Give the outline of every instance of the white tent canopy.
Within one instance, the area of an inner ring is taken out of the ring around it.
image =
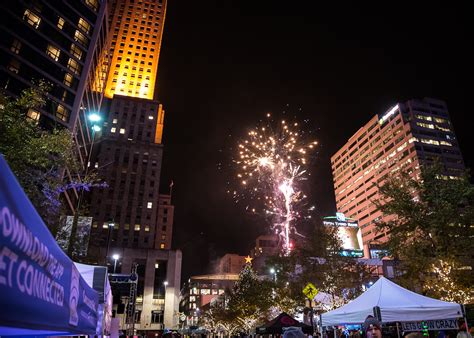
[[[423,296],[403,288],[387,279],[382,277],[361,295],[344,306],[321,315],[322,326],[329,326],[345,324],[358,324],[363,323],[368,315],[374,315],[374,307],[380,307],[381,318],[382,322],[393,322],[416,321],[445,319],[449,319],[462,317],[462,310],[459,304],[442,301]]]

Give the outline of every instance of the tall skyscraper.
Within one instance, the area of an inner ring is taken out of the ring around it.
[[[91,127],[86,117],[89,112],[99,111],[104,95],[107,67],[107,63],[103,56],[107,49],[107,2],[102,0],[67,1],[52,0],[30,0],[26,1],[0,1],[0,87],[9,95],[16,96],[24,89],[32,86],[37,81],[44,80],[51,86],[46,105],[38,110],[31,109],[27,114],[28,118],[35,120],[46,129],[65,127],[73,132],[82,169],[86,169],[92,136]],[[75,200],[77,196],[74,192],[66,192],[66,199],[72,213],[76,206]],[[70,180],[75,173],[66,170]]]
[[[97,144],[99,150],[94,165],[100,176],[110,186],[105,189],[96,189],[92,192],[90,214],[94,218],[88,256],[95,262],[113,264],[112,255],[120,255],[118,265],[122,273],[128,273],[133,265],[137,266],[139,280],[135,310],[135,327],[139,332],[160,330],[165,327],[173,327],[178,319],[175,315],[178,305],[181,264],[181,251],[170,251],[174,209],[171,203],[171,195],[160,195],[160,178],[163,155],[162,138],[165,112],[156,91],[158,65],[166,7],[166,0],[118,0],[110,2],[110,46],[108,55],[109,70],[105,92],[107,99],[101,110],[106,116],[102,133]]]
[[[332,171],[337,210],[358,221],[361,230],[365,257],[369,257],[377,252],[377,245],[387,240],[388,233],[375,233],[375,222],[382,220],[388,220],[390,216],[385,216],[380,213],[372,202],[379,198],[376,184],[380,184],[390,176],[395,175],[401,170],[405,170],[414,177],[418,177],[420,170],[420,165],[433,163],[437,158],[444,166],[446,177],[456,177],[464,168],[464,164],[445,102],[430,98],[425,98],[421,100],[411,100],[404,103],[400,103],[391,108],[384,114],[376,115],[353,135],[344,146],[331,157]]]

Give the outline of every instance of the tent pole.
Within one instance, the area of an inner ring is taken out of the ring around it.
[[[463,315],[465,324],[466,326],[466,332],[469,333],[468,323],[467,320],[466,312],[464,304],[461,304],[462,310]]]
[[[397,337],[400,338],[399,324],[400,323],[396,322],[397,332]]]

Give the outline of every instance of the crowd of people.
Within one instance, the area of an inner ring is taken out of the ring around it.
[[[323,333],[323,337],[320,337],[320,333],[315,333],[312,337],[322,338],[334,338],[332,337],[343,338],[347,337],[350,338],[393,338],[397,337],[418,338],[432,337],[437,338],[472,338],[473,336],[466,329],[466,323],[461,324],[458,331],[452,330],[440,331],[436,333],[410,332],[397,332],[396,327],[390,330],[383,328],[379,320],[374,317],[369,315],[359,330],[342,330],[330,331]],[[309,337],[302,332],[301,328],[295,327],[284,328],[283,338],[298,338]]]

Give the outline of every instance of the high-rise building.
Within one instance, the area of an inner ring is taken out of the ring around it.
[[[30,0],[26,1],[0,1],[0,86],[8,95],[16,96],[24,89],[30,87],[43,80],[50,85],[46,106],[36,110],[31,109],[27,114],[28,118],[35,120],[46,129],[66,127],[73,132],[83,171],[86,167],[91,147],[92,131],[85,114],[99,111],[104,95],[107,66],[107,60],[102,57],[107,49],[107,4],[105,0],[64,1],[56,0]],[[71,210],[75,210],[75,192],[71,194],[66,193],[66,199]],[[66,170],[70,180],[74,174]]]
[[[110,28],[109,32],[110,46],[108,52],[109,70],[105,92],[107,99],[101,110],[106,115],[101,136],[97,142],[98,154],[93,163],[100,176],[109,186],[105,189],[94,189],[91,195],[90,215],[93,219],[89,252],[89,257],[93,262],[113,264],[112,255],[119,255],[119,265],[122,273],[129,273],[132,266],[136,265],[139,278],[135,311],[135,329],[141,332],[159,331],[165,327],[174,327],[178,320],[177,316],[181,265],[181,252],[171,250],[174,208],[169,195],[160,194],[160,178],[163,155],[162,138],[165,112],[158,98],[156,90],[159,54],[161,45],[166,7],[166,0],[115,0],[110,2]],[[161,290],[166,285],[165,291]]]
[[[353,135],[342,148],[331,157],[332,171],[337,210],[358,221],[361,230],[365,257],[373,256],[377,250],[377,245],[387,240],[387,233],[376,233],[375,223],[380,220],[388,221],[390,216],[385,216],[380,213],[372,202],[379,198],[376,184],[380,184],[390,176],[395,175],[401,170],[405,170],[414,177],[418,177],[420,170],[420,165],[433,163],[436,159],[444,165],[446,177],[456,177],[464,168],[464,163],[449,115],[446,103],[440,100],[429,98],[418,100],[414,99],[403,103],[399,103],[383,114],[376,115]]]
[[[237,254],[232,254],[228,253],[218,259],[214,269],[214,273],[219,274],[239,274],[245,266],[246,262],[245,257]]]
[[[110,33],[111,43],[111,68],[107,82],[106,91],[106,96],[111,99],[114,95],[150,99],[155,99],[155,87],[158,69],[158,61],[160,53],[166,9],[166,0],[146,1],[122,0],[113,0],[111,6],[111,29]]]

